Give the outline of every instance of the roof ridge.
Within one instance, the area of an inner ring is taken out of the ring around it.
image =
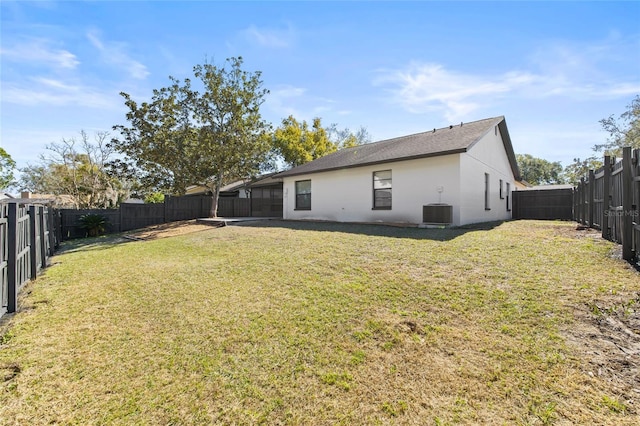
[[[373,142],[367,143],[353,147],[345,148],[336,152],[348,150],[360,147],[361,146],[366,145],[368,146],[378,144],[384,142],[388,142],[400,139],[408,138],[431,133],[437,132],[443,130],[447,130],[451,129],[451,126],[456,127],[460,126],[456,124],[434,129],[410,134],[401,136],[394,137]],[[483,119],[476,120],[468,122],[460,122],[464,125],[469,125],[485,121],[498,120],[504,119],[504,116],[497,116]]]

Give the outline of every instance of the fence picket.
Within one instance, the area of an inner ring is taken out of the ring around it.
[[[622,258],[629,261],[638,261],[640,250],[640,150],[624,147],[622,160],[617,162],[611,157],[605,155],[603,170],[598,172],[590,171],[588,177],[582,177],[574,192],[574,208],[573,217],[575,221],[593,228],[600,229],[604,238],[622,245]]]
[[[47,266],[49,258],[58,245],[50,240],[58,230],[60,224],[50,217],[56,214],[53,209],[39,205],[24,205],[14,202],[0,203],[0,301],[0,316],[17,311],[18,307],[18,294],[23,285],[31,279],[35,279],[38,273]]]

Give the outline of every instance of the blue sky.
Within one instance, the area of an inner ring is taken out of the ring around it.
[[[607,139],[598,121],[612,114],[619,115],[640,91],[640,2],[270,2],[131,2],[109,1],[21,2],[1,1],[0,60],[1,144],[21,166],[36,162],[46,144],[77,136],[80,131],[110,130],[114,124],[125,124],[126,109],[119,92],[127,92],[137,101],[149,100],[152,90],[169,85],[169,75],[179,78],[192,77],[192,67],[206,61],[221,65],[227,57],[243,56],[245,70],[262,72],[264,87],[271,91],[261,109],[264,118],[277,126],[289,114],[308,121],[315,117],[355,130],[364,125],[375,141],[459,123],[505,115],[516,153],[527,153],[566,165],[574,158],[590,156],[592,146]]]

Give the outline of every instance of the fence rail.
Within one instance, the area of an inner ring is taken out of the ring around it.
[[[574,191],[574,220],[582,224],[601,231],[604,238],[622,245],[622,258],[629,261],[637,261],[640,255],[640,150],[627,147],[623,149],[623,159],[617,162],[609,156],[604,156],[604,165],[600,169],[590,171],[588,175],[582,179]]]
[[[512,215],[513,219],[561,220],[573,220],[573,211],[572,207],[573,195],[571,188],[561,189],[531,190],[514,191],[512,194]]]
[[[209,216],[212,200],[211,196],[184,196],[180,197],[166,196],[164,203],[150,204],[121,204],[118,209],[61,209],[61,230],[63,239],[86,237],[86,230],[82,228],[79,218],[87,214],[98,214],[104,216],[107,221],[106,233],[113,233],[121,232],[158,224],[183,220],[190,220]],[[273,197],[265,198],[249,198],[219,197],[217,215],[223,217],[282,217],[282,198]]]
[[[17,311],[17,302],[18,292],[27,281],[34,279],[43,269],[47,267],[48,261],[59,244],[60,240],[58,231],[60,227],[59,214],[49,206],[12,203],[0,203],[0,315]]]
[[[121,232],[158,224],[181,220],[189,220],[208,216],[211,196],[194,196],[176,197],[166,196],[164,203],[151,204],[123,203],[116,209],[61,209],[62,223],[61,227],[64,240],[83,237],[87,235],[79,220],[81,216],[88,214],[99,214],[107,220],[106,233],[113,233]]]

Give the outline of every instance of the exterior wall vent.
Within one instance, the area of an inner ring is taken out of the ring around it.
[[[423,223],[427,224],[450,225],[453,221],[453,213],[452,206],[447,204],[435,203],[423,206]]]

